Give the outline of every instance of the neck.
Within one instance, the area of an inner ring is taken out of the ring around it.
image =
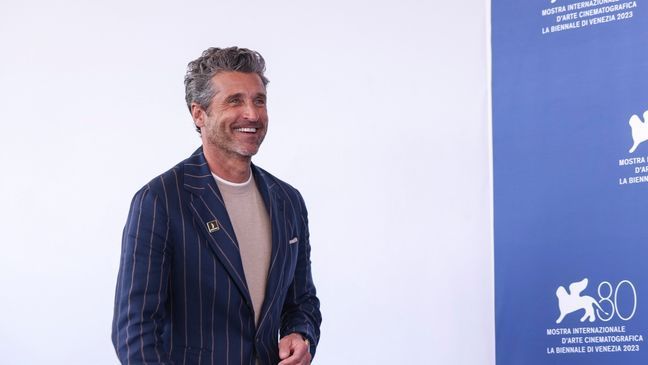
[[[232,153],[227,153],[211,148],[209,148],[203,144],[203,150],[208,166],[212,172],[221,178],[234,183],[244,183],[249,179],[250,175],[251,157],[242,156]]]

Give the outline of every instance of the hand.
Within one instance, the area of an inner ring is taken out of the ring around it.
[[[279,345],[279,356],[282,361],[277,365],[309,365],[311,360],[311,355],[309,349],[309,342],[303,338],[299,333],[293,333],[281,338]]]

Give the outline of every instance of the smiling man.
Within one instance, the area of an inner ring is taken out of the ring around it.
[[[187,159],[151,181],[135,194],[123,234],[121,258],[116,292],[112,339],[119,359],[124,364],[190,364],[309,365],[319,339],[321,316],[311,273],[309,236],[307,212],[302,197],[297,190],[253,164],[251,159],[257,152],[266,134],[268,126],[265,62],[259,53],[243,48],[232,47],[224,49],[211,48],[189,64],[185,79],[186,101],[203,145]]]

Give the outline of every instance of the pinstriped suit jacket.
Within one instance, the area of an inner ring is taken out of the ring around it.
[[[307,213],[302,197],[297,190],[256,166],[251,167],[271,220],[272,248],[265,299],[257,328],[252,304],[245,278],[235,235],[221,196],[200,147],[192,156],[150,182],[137,193],[133,199],[123,235],[121,258],[116,291],[112,338],[119,359],[124,364],[235,364],[254,365],[256,357],[262,365],[278,364],[278,337],[297,331],[309,339],[313,356],[318,342],[321,319],[318,300],[311,275],[309,235]],[[217,221],[218,230],[209,230],[207,223]]]

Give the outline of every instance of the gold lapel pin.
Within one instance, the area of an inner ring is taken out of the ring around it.
[[[209,233],[212,233],[216,231],[220,230],[220,228],[219,224],[217,220],[213,220],[209,222],[207,222],[207,227],[209,231]]]

